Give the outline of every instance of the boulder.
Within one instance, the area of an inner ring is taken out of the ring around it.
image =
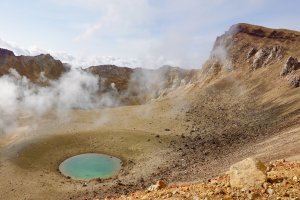
[[[285,76],[291,73],[292,72],[297,70],[300,69],[300,62],[298,62],[298,59],[291,56],[287,59],[287,60],[280,74],[281,76]]]
[[[287,60],[280,74],[280,76],[285,77],[285,79],[289,81],[292,87],[299,87],[300,85],[300,63],[297,58],[290,56]]]
[[[267,178],[266,173],[267,168],[266,167],[262,162],[253,158],[248,158],[235,164],[230,167],[230,173],[229,171],[230,177],[230,183],[231,187],[243,188],[247,187],[251,187],[261,185],[265,182]]]
[[[150,188],[149,186],[147,190],[150,191],[156,191],[166,187],[167,186],[166,182],[165,182],[161,180],[160,180],[156,182],[156,184],[150,186]]]

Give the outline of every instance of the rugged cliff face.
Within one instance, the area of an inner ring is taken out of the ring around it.
[[[60,61],[54,59],[51,55],[47,54],[46,55],[42,54],[37,56],[15,56],[13,52],[5,49],[0,49],[0,76],[9,73],[13,69],[17,71],[20,75],[25,76],[29,79],[34,82],[41,82],[43,77],[50,79],[58,79],[63,73],[67,71],[67,67]]]
[[[261,68],[268,68],[273,71],[278,69],[280,72],[276,78],[282,78],[288,81],[293,87],[299,87],[300,73],[298,59],[300,56],[299,44],[300,46],[300,32],[282,29],[273,29],[247,24],[238,24],[233,26],[224,34],[216,39],[210,58],[205,65],[203,71],[216,75],[223,71],[239,70],[239,71],[243,70],[245,72],[250,73]]]

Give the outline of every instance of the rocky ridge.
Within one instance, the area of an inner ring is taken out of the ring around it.
[[[113,65],[101,65],[97,66],[93,66],[84,70],[100,77],[101,92],[105,92],[114,89],[117,91],[118,99],[120,99],[123,104],[131,105],[134,104],[142,104],[165,95],[171,91],[181,86],[184,86],[193,81],[194,76],[197,70],[190,70],[182,69],[178,67],[166,66],[161,67],[157,69],[130,68],[124,67],[120,67]]]
[[[111,65],[101,65],[97,66],[92,66],[82,70],[99,77],[99,95],[106,93],[112,93],[113,96],[117,98],[121,105],[128,105],[143,104],[153,99],[156,99],[181,86],[183,86],[191,82],[197,70],[190,70],[182,69],[178,67],[164,66],[157,69],[130,68]],[[16,56],[12,51],[0,48],[0,76],[12,73],[14,69],[19,75],[27,77],[31,81],[38,84],[47,85],[48,80],[55,80],[60,78],[60,76],[69,71],[70,67],[67,63],[63,63],[59,60],[54,59],[50,54],[43,54],[36,56]]]
[[[297,64],[297,60],[300,56],[299,50],[297,47],[300,43],[300,32],[282,29],[272,29],[264,27],[241,23],[233,26],[224,34],[216,39],[210,58],[205,64],[202,71],[205,74],[211,74],[216,75],[223,71],[242,70],[245,72],[249,70],[252,71],[267,67],[270,68],[276,68],[279,66],[283,72],[288,67],[290,75],[287,76],[286,72],[278,74],[278,78],[283,77],[294,87],[299,87],[299,68]]]
[[[20,75],[26,77],[33,82],[37,83],[42,82],[41,77],[45,77],[45,78],[54,80],[59,78],[62,74],[68,70],[68,67],[60,61],[55,59],[49,54],[43,54],[36,56],[17,56],[11,51],[4,49],[0,49],[0,76],[10,73],[12,69],[16,70]]]

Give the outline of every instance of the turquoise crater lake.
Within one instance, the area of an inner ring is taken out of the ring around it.
[[[62,174],[73,179],[78,180],[88,180],[98,178],[109,178],[117,174],[120,170],[122,165],[122,161],[118,158],[103,154],[91,153],[85,153],[87,154],[82,154],[71,157],[62,162],[59,166],[59,169]]]

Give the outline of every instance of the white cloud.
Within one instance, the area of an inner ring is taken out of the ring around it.
[[[8,49],[14,52],[15,54],[20,55],[31,55],[31,51],[28,49],[21,47],[14,43],[9,41],[4,40],[0,38],[0,47],[3,48]]]
[[[165,64],[169,64],[186,67],[200,67],[207,57],[213,44],[215,37],[227,29],[231,24],[227,25],[223,24],[223,27],[211,29],[212,25],[250,13],[266,4],[267,0],[252,0],[244,1],[232,0],[234,1],[218,0],[207,1],[201,0],[191,0],[187,1],[177,0],[164,0],[157,2],[149,0],[109,0],[100,2],[94,1],[89,1],[89,5],[93,4],[94,9],[101,5],[101,9],[99,9],[99,18],[96,22],[89,25],[76,38],[77,42],[96,41],[100,44],[99,48],[107,46],[114,45],[115,50],[122,53],[130,54],[134,54],[138,56],[143,66],[150,67],[155,67]],[[198,38],[206,38],[200,42]],[[77,1],[80,5],[83,1]],[[214,33],[209,35],[208,33]]]
[[[0,77],[0,135],[4,133],[8,133],[14,130],[18,125],[18,118],[20,115],[25,113],[33,117],[32,122],[26,122],[34,127],[37,119],[50,111],[57,116],[58,119],[67,121],[69,117],[68,112],[72,109],[88,109],[111,106],[114,106],[118,104],[118,100],[108,93],[100,94],[98,92],[103,86],[99,84],[99,77],[91,74],[79,69],[73,69],[65,73],[57,80],[53,81],[49,80],[49,84],[47,87],[36,85],[31,82],[25,77],[20,76],[15,70],[11,70],[11,73]]]
[[[190,0],[186,1],[178,0],[162,0],[158,1],[150,0],[46,0],[52,2],[56,6],[67,12],[76,6],[76,11],[82,11],[82,16],[79,21],[73,20],[72,22],[76,28],[72,30],[72,34],[63,35],[65,44],[63,48],[68,49],[69,53],[76,55],[76,58],[63,53],[51,52],[56,56],[75,65],[86,65],[86,63],[93,63],[90,65],[107,63],[118,64],[127,66],[150,67],[157,67],[164,64],[171,64],[179,66],[198,67],[206,60],[216,37],[221,34],[233,24],[231,23],[245,22],[240,20],[249,19],[249,16],[256,17],[255,14],[268,7],[267,3],[273,3],[269,0],[247,0],[243,1],[235,0],[213,0],[209,1],[203,0]],[[63,44],[55,44],[58,46]],[[127,63],[135,63],[132,65]]]
[[[67,63],[76,68],[80,67],[82,68],[86,68],[90,66],[102,65],[107,64],[111,64],[119,66],[132,67],[132,68],[141,66],[141,64],[137,59],[131,58],[123,58],[111,56],[92,56],[86,57],[80,56],[76,57],[64,52],[50,50],[46,50],[35,47],[27,47],[29,48],[22,47],[12,42],[7,41],[0,38],[0,48],[2,48],[10,50],[14,52],[16,56],[20,55],[35,56],[41,54],[45,54],[49,53],[50,54],[55,58],[60,60],[65,63]]]
[[[102,23],[101,22],[97,22],[99,23],[94,24],[86,29],[87,30],[83,31],[85,32],[75,38],[75,41],[77,41],[89,38],[92,35],[98,30],[102,27]]]
[[[79,40],[83,40],[92,37],[96,32],[98,37],[117,37],[124,36],[137,35],[141,32],[144,32],[139,28],[146,27],[147,21],[151,17],[149,10],[151,8],[148,4],[146,0],[104,0],[100,3],[95,1],[90,1],[95,7],[99,6],[99,13],[100,17],[95,23],[89,24],[81,34],[74,39]]]

